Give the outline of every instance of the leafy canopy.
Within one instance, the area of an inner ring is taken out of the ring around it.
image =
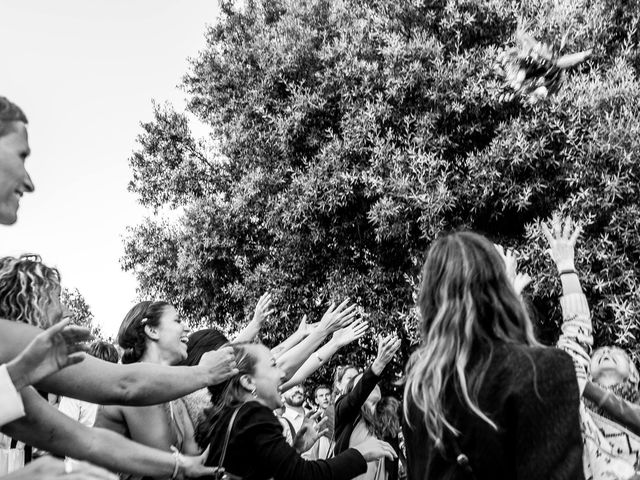
[[[153,217],[131,230],[125,245],[124,269],[136,271],[142,295],[170,300],[192,323],[216,323],[233,330],[248,317],[262,291],[272,291],[278,314],[266,331],[266,342],[276,342],[291,332],[304,312],[317,320],[330,300],[351,296],[377,331],[398,330],[404,338],[415,339],[414,293],[417,275],[430,241],[443,231],[464,228],[480,231],[523,254],[521,264],[535,279],[529,292],[542,338],[550,343],[557,336],[559,283],[544,250],[537,223],[559,209],[587,223],[577,261],[593,309],[598,343],[636,349],[640,292],[636,267],[640,258],[638,190],[640,178],[639,0],[536,0],[524,3],[509,0],[385,1],[273,0],[266,2],[222,3],[223,16],[206,31],[206,46],[193,61],[182,85],[189,98],[188,112],[178,112],[168,105],[154,105],[155,120],[142,124],[139,147],[131,159],[133,178],[130,188],[149,209],[173,208],[181,212],[176,221]],[[511,44],[519,21],[538,39],[558,43],[567,32],[566,53],[594,48],[594,58],[568,74],[564,87],[555,97],[535,105],[500,101],[503,85],[494,68],[499,52]],[[340,358],[362,364],[376,349],[371,335]],[[189,129],[190,114],[210,129],[210,138],[196,139]]]

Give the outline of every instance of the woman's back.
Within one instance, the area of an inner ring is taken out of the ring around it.
[[[409,401],[409,425],[405,419],[403,429],[406,442],[409,480],[446,479],[466,479],[473,478],[455,463],[459,452],[466,454],[476,479],[584,479],[582,461],[582,443],[578,412],[579,392],[571,358],[559,349],[508,344],[496,346],[478,396],[479,407],[498,427],[497,431],[488,423],[472,412],[453,394],[446,395],[445,406],[450,422],[462,433],[457,439],[458,452],[448,436],[445,444],[447,451],[446,455],[441,454],[427,434],[422,413]]]

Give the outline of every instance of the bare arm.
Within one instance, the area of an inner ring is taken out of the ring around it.
[[[268,316],[272,314],[273,310],[271,309],[272,303],[271,295],[269,293],[265,293],[260,298],[255,309],[253,318],[236,336],[233,341],[234,343],[251,342],[255,340]]]
[[[275,358],[277,359],[285,353],[297,345],[307,337],[311,333],[312,329],[307,323],[307,317],[308,316],[304,315],[296,331],[277,346],[271,349],[271,351]]]
[[[326,363],[339,349],[360,338],[365,334],[368,328],[368,323],[362,321],[358,321],[334,333],[332,339],[310,356],[288,381],[280,387],[283,392],[301,383]]]
[[[301,342],[290,350],[285,353],[277,359],[278,366],[285,372],[285,376],[284,381],[288,380],[302,365],[309,357],[321,344],[328,335],[352,323],[355,316],[355,305],[348,306],[348,299],[336,307],[334,303],[330,306],[314,331]]]
[[[78,365],[70,366],[36,383],[41,390],[100,404],[145,405],[161,403],[178,398],[199,389],[225,380],[236,366],[229,363],[222,363],[212,356],[208,356],[206,361],[195,367],[170,367],[147,363],[141,363],[122,365],[105,362],[88,356]],[[19,354],[42,330],[25,324],[0,319],[0,363],[8,362]]]
[[[23,418],[4,426],[2,431],[11,437],[61,456],[69,456],[88,461],[113,471],[161,477],[170,477],[174,471],[175,461],[173,454],[141,445],[108,430],[97,428],[88,428],[64,415],[51,406],[32,388],[25,388],[22,393],[27,415]],[[202,466],[196,466],[193,457],[186,457],[183,472],[195,477],[206,473],[212,475],[215,469]],[[200,458],[195,458],[198,463]]]

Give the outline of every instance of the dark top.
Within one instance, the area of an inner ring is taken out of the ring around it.
[[[334,453],[337,455],[349,448],[349,442],[357,421],[360,416],[362,407],[380,379],[380,377],[373,373],[370,366],[354,386],[350,392],[338,398],[335,404],[335,431],[334,435],[335,441]]]
[[[480,409],[499,426],[497,431],[479,417],[468,410],[456,395],[447,395],[447,417],[461,433],[457,441],[460,451],[467,456],[476,479],[535,480],[583,480],[582,443],[579,415],[579,392],[573,363],[569,355],[555,348],[500,344],[496,346],[478,397]],[[403,429],[406,445],[409,480],[432,480],[453,479],[468,480],[473,478],[455,463],[456,455],[445,439],[445,455],[435,448],[426,431],[422,413],[409,401],[409,426],[403,418]]]
[[[633,404],[611,392],[591,382],[587,382],[582,396],[591,401],[602,409],[605,416],[609,417],[622,426],[626,428],[636,435],[640,435],[640,405]]]
[[[347,480],[366,472],[367,465],[362,455],[356,449],[349,449],[342,454],[328,460],[307,461],[303,459],[295,449],[286,443],[281,425],[271,410],[256,401],[246,402],[240,409],[234,423],[223,467],[229,472],[246,480],[270,479],[279,480],[318,480],[322,479]],[[211,449],[205,465],[218,466],[224,440],[230,419],[235,409],[230,407],[214,419],[210,429],[213,433],[209,441]]]

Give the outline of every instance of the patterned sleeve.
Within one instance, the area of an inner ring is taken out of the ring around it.
[[[587,299],[583,293],[574,293],[561,297],[560,301],[563,317],[562,331],[556,347],[565,351],[572,357],[575,369],[581,396],[590,377],[590,356],[593,343],[591,317]]]

